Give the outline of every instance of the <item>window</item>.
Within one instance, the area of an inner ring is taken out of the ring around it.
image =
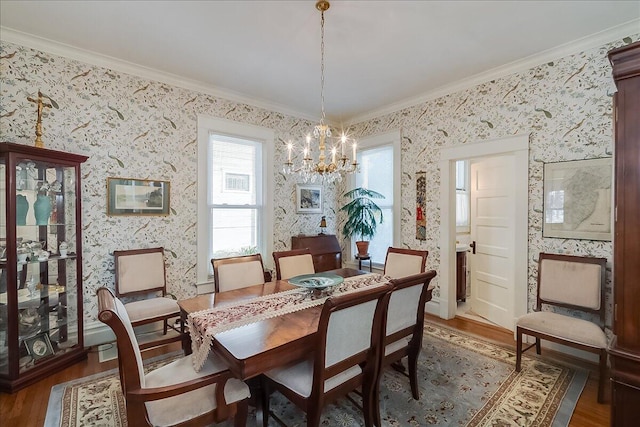
[[[268,261],[272,248],[272,227],[271,210],[273,171],[271,163],[273,140],[273,132],[267,129],[230,121],[199,116],[198,121],[199,154],[198,162],[198,284],[210,281],[212,273],[211,259],[254,253],[262,253],[264,261]]]
[[[358,160],[360,167],[360,173],[355,174],[352,180],[352,188],[363,187],[376,191],[384,195],[385,199],[373,199],[383,211],[383,222],[378,225],[376,234],[370,243],[369,252],[373,263],[380,265],[384,264],[388,246],[395,246],[400,234],[400,216],[399,212],[400,200],[400,169],[399,165],[400,159],[400,132],[395,132],[364,139],[359,143]],[[355,242],[358,238],[354,236],[352,240],[351,250],[352,254],[356,254]]]
[[[456,231],[460,233],[470,233],[470,213],[469,168],[469,161],[461,160],[456,161]]]

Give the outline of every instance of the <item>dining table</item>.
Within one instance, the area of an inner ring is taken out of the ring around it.
[[[329,292],[299,288],[293,284],[296,280],[276,280],[257,285],[223,292],[203,294],[192,298],[178,301],[182,320],[189,328],[189,338],[182,342],[186,354],[195,349],[192,359],[196,371],[211,351],[224,361],[234,376],[247,382],[251,391],[251,404],[255,406],[256,426],[266,426],[261,397],[262,392],[259,375],[268,371],[303,359],[315,350],[317,329],[324,301],[330,296],[344,292],[356,292],[366,286],[384,285],[390,279],[382,275],[350,268],[341,268],[320,273],[341,276],[344,280],[344,285],[334,286]],[[276,307],[272,313],[238,321],[244,307],[254,305],[261,305],[263,310],[269,311],[272,299]],[[216,331],[222,326],[222,331],[213,333],[209,328],[197,328],[196,318],[201,321],[212,316],[220,323],[224,323],[228,316],[214,316],[221,313],[231,312],[231,325],[216,325],[212,329]],[[301,295],[302,309],[289,310],[277,304],[282,295],[296,295]]]
[[[211,351],[224,360],[233,374],[243,380],[251,379],[269,370],[303,358],[313,350],[322,304],[261,320],[218,333],[211,337]],[[190,323],[189,315],[210,311],[214,309],[240,304],[262,297],[288,291],[297,288],[286,280],[275,280],[261,284],[224,292],[204,294],[191,298],[178,301],[183,321]],[[371,273],[350,268],[343,268],[325,272],[348,278]],[[192,344],[188,342],[185,349],[188,353]]]

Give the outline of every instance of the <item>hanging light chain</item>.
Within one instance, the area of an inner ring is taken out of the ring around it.
[[[325,23],[324,14],[324,9],[321,9],[321,124],[324,125],[325,123],[325,118],[324,97],[324,27]]]

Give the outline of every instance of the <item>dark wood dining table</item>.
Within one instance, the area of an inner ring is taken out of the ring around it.
[[[251,379],[269,370],[303,358],[314,349],[313,345],[320,315],[322,309],[321,305],[259,321],[219,333],[214,336],[212,350],[225,361],[234,375],[243,380]],[[184,321],[188,314],[280,292],[296,288],[285,280],[275,280],[267,283],[225,292],[205,294],[188,299],[178,301]],[[328,271],[346,278],[364,274],[368,272],[347,268]],[[188,351],[191,343],[187,343]]]

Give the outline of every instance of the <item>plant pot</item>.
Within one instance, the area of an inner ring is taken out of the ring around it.
[[[370,242],[368,241],[355,241],[358,251],[358,255],[368,255],[368,250]]]

